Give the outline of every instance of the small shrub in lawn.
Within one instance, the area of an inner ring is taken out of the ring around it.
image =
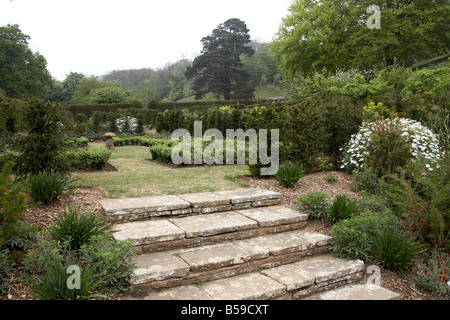
[[[167,146],[162,144],[158,145],[155,145],[149,148],[152,156],[153,161],[154,160],[158,159],[168,163],[171,162],[172,151],[172,147]]]
[[[73,168],[85,168],[102,169],[106,165],[109,160],[111,156],[112,152],[103,147],[91,147],[87,148],[83,148],[66,152],[66,156],[67,160],[71,163]]]
[[[420,246],[414,241],[406,237],[406,235],[390,228],[386,228],[381,234],[375,236],[373,240],[372,253],[375,260],[389,270],[400,272],[402,273],[415,267],[415,259],[419,252]]]
[[[350,218],[354,216],[359,213],[359,208],[357,200],[350,199],[347,194],[341,194],[336,196],[333,202],[330,207],[330,219],[334,224],[342,220]]]
[[[72,194],[76,187],[69,173],[63,172],[56,172],[52,170],[50,171],[44,171],[37,174],[29,177],[30,195],[36,202],[40,202],[46,204],[53,202],[58,199],[63,195]]]
[[[424,266],[418,273],[414,281],[415,285],[427,291],[444,296],[444,298],[449,299],[450,297],[450,285],[449,287],[450,272],[449,267],[450,263],[449,254],[441,250],[433,250],[432,254],[428,261]]]
[[[68,241],[70,250],[78,250],[84,244],[88,243],[93,236],[101,234],[108,231],[109,225],[108,221],[103,217],[99,217],[97,211],[89,212],[80,208],[72,207],[66,208],[63,213],[60,213],[55,219],[54,223],[50,226],[49,231],[53,239],[61,242]]]
[[[327,201],[328,195],[320,191],[310,191],[305,195],[300,196],[296,199],[299,203],[298,209],[304,213],[309,215],[313,219],[323,219],[328,216],[329,210],[329,204]]]
[[[301,165],[293,163],[285,163],[280,166],[279,170],[275,176],[276,179],[286,187],[289,188],[295,187],[295,186],[300,179],[305,176],[305,170]]]

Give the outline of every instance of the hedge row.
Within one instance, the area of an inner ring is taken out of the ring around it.
[[[148,104],[148,109],[161,111],[170,110],[192,109],[223,106],[240,107],[244,108],[245,107],[266,104],[271,104],[272,100],[264,100],[238,100],[216,101],[204,101],[182,102],[160,102],[153,100]],[[69,110],[72,114],[76,115],[80,113],[86,114],[90,118],[94,111],[110,112],[114,112],[120,109],[138,109],[142,110],[142,108],[137,108],[137,104],[125,103],[118,103],[114,104],[91,104],[87,105],[75,104],[69,105]]]
[[[179,143],[171,140],[152,138],[138,136],[134,136],[136,137],[128,137],[122,138],[118,137],[114,137],[113,140],[115,146],[119,146],[138,145],[142,146],[151,147],[157,145],[173,146]]]
[[[82,168],[87,169],[102,169],[106,164],[109,160],[112,152],[103,147],[86,147],[80,148],[72,149],[64,153],[64,158],[65,162],[69,164],[72,169],[78,169]],[[12,150],[7,150],[0,153],[0,166],[3,166],[6,161],[14,161],[16,157],[17,157],[21,154]]]
[[[269,104],[273,101],[269,100],[253,99],[251,100],[235,100],[213,101],[204,101],[182,102],[159,102],[154,100],[150,101],[148,105],[149,109],[154,109],[162,111],[169,110],[192,109],[198,108],[213,107],[223,106],[242,107],[253,106],[261,104]]]
[[[167,163],[172,162],[172,150],[174,146],[180,143],[177,141],[158,139],[153,139],[152,144],[149,149],[153,160],[161,160]],[[226,148],[227,139],[222,139],[223,147],[223,151],[222,155],[216,155],[221,157],[224,165],[227,159]],[[194,150],[195,152],[194,143],[194,139],[191,140],[190,156],[189,156],[191,160],[190,163],[194,163]],[[234,163],[237,163],[237,159],[238,147],[236,142],[234,145]],[[210,145],[211,141],[203,140],[202,147],[202,156],[206,147]],[[249,150],[248,141],[245,146],[245,155],[246,163],[248,163]],[[180,157],[184,156],[181,150]],[[209,156],[216,156],[214,154],[208,155]],[[203,157],[203,163],[205,163],[204,159]]]
[[[126,103],[119,103],[115,104],[100,104],[80,105],[72,104],[74,105],[68,105],[68,108],[70,112],[74,115],[76,115],[82,113],[90,117],[93,115],[94,111],[113,112],[117,111],[119,109],[136,109],[136,104]]]
[[[102,169],[106,164],[109,160],[112,152],[103,147],[90,147],[88,148],[82,148],[70,150],[65,154],[67,160],[71,163],[71,167],[75,169],[79,168],[83,168]]]

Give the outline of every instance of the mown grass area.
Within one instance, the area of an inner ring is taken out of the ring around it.
[[[266,85],[264,86],[258,86],[255,88],[254,95],[256,99],[266,99],[279,96],[282,95],[279,91],[279,87],[275,85]],[[217,94],[212,93],[208,93],[199,101],[210,101],[223,100],[223,97],[219,98]],[[191,96],[182,99],[177,102],[192,102],[196,101],[195,96]]]
[[[242,165],[209,166],[189,167],[173,169],[148,160],[151,156],[148,147],[134,146],[115,147],[109,163],[118,169],[118,171],[106,172],[76,172],[72,175],[77,178],[77,185],[85,185],[103,188],[110,198],[137,197],[150,196],[164,194],[177,194],[203,192],[231,189],[238,189],[246,186],[232,178],[244,174],[249,174],[248,166]],[[92,144],[95,145],[104,145],[102,144]]]

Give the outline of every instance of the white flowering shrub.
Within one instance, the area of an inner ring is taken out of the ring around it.
[[[371,122],[364,122],[360,128],[359,132],[353,135],[345,147],[341,149],[343,156],[341,168],[345,168],[348,172],[359,171],[363,171],[365,167],[371,166],[370,160],[374,160],[378,161],[378,165],[387,166],[402,165],[406,160],[413,159],[422,162],[427,169],[432,170],[437,160],[442,157],[442,152],[439,146],[438,137],[430,130],[418,122],[410,119],[400,118],[378,120]],[[385,171],[390,172],[396,168],[385,168]],[[383,135],[385,139],[380,139]],[[373,154],[378,151],[379,154]]]
[[[137,119],[129,116],[124,116],[126,117],[122,117],[116,120],[117,127],[119,132],[123,133],[125,132],[129,132],[131,133],[136,132],[136,131],[138,127],[138,123]]]

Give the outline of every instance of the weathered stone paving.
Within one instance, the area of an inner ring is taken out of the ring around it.
[[[281,266],[259,272],[253,272],[227,278],[210,281],[191,289],[199,299],[225,300],[286,299],[296,299],[328,289],[337,287],[355,282],[361,279],[364,264],[359,261],[349,261],[336,258],[331,255],[328,254],[319,256],[308,258],[296,263]],[[154,292],[147,296],[147,299],[182,299],[183,291],[178,288],[173,289],[169,289],[159,292]],[[313,299],[321,298],[321,296],[317,296]],[[323,295],[323,299],[328,298]],[[384,297],[379,294],[378,297]],[[333,296],[337,297],[338,293]]]
[[[130,239],[137,254],[135,258],[137,266],[130,290],[131,294],[147,300],[242,300],[249,299],[384,300],[398,299],[399,295],[383,288],[362,284],[364,262],[340,259],[333,256],[330,247],[331,237],[320,233],[303,230],[307,223],[308,216],[296,210],[279,206],[281,194],[273,191],[257,189],[242,189],[225,191],[150,197],[131,199],[110,199],[101,201],[105,215],[116,224],[113,228],[115,240]]]
[[[177,248],[197,246],[238,239],[242,239],[259,236],[266,234],[275,233],[298,229],[304,227],[307,222],[307,216],[293,209],[273,206],[273,210],[268,210],[258,207],[236,211],[228,211],[177,218],[162,218],[158,220],[148,220],[125,223],[114,225],[115,239],[120,240],[131,239],[135,250],[139,254],[173,249]]]
[[[251,239],[231,241],[213,245],[148,254],[137,257],[136,277],[132,282],[136,284],[148,283],[150,287],[156,288],[166,286],[170,283],[176,284],[181,283],[189,284],[198,281],[209,281],[220,277],[218,270],[225,270],[227,275],[243,273],[251,269],[255,270],[300,260],[313,254],[326,252],[328,248],[329,236],[297,230],[278,234],[272,234]]]
[[[304,299],[305,300],[400,300],[400,295],[384,288],[377,286],[369,284],[353,284],[340,288],[317,294],[311,296]]]
[[[109,199],[101,200],[100,203],[106,216],[112,221],[116,223],[122,223],[140,220],[144,220],[161,217],[174,216],[181,216],[195,214],[202,214],[223,211],[236,210],[254,207],[276,205],[280,203],[281,194],[276,192],[257,189],[242,189],[244,190],[225,191],[190,194],[159,196],[124,199]]]

